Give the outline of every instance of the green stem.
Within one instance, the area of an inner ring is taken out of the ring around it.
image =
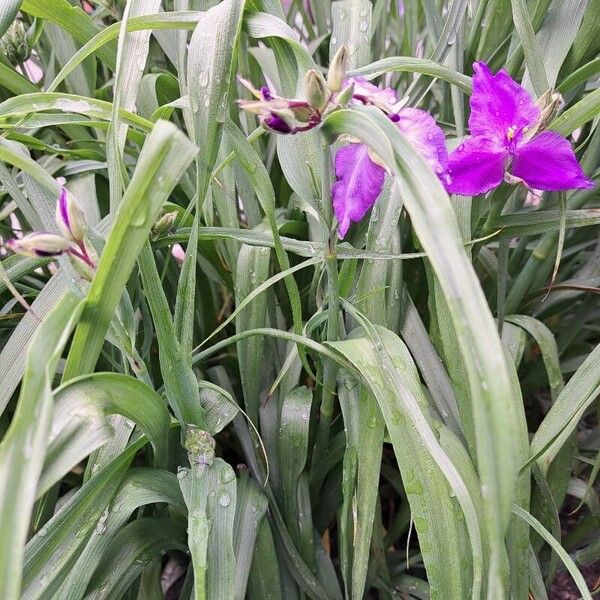
[[[483,226],[483,234],[484,236],[492,233],[496,228],[495,223],[501,215],[508,201],[514,190],[514,186],[505,182],[503,182],[493,193],[490,197],[490,209],[486,220]]]
[[[327,275],[328,297],[328,320],[326,337],[327,341],[339,340],[340,330],[339,314],[340,310],[339,287],[339,278],[337,261],[335,232],[332,227],[330,164],[331,159],[329,145],[323,141],[322,172],[321,184],[322,212],[329,237],[325,257],[325,266]],[[328,449],[330,427],[334,409],[335,391],[338,369],[337,365],[328,359],[324,362],[322,395],[320,407],[320,417],[318,426],[312,465],[314,476],[316,467],[323,459]],[[311,490],[314,494],[318,493],[322,482],[313,477]]]

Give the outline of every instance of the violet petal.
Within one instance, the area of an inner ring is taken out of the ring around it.
[[[354,84],[353,97],[355,103],[362,104],[371,104],[387,111],[394,111],[398,103],[397,95],[394,89],[390,87],[382,89],[363,78],[348,78],[343,85],[343,89],[352,83]]]
[[[384,168],[376,164],[370,159],[368,146],[364,144],[351,144],[338,150],[335,159],[335,170],[338,181],[332,186],[332,195],[334,211],[339,224],[338,231],[340,239],[344,238],[349,228],[351,222],[359,222],[374,204],[381,192],[384,183],[385,173]]]
[[[68,200],[66,188],[62,187],[60,192],[59,201],[58,199],[60,217],[64,226],[69,233],[71,229],[69,219],[67,201]]]
[[[549,191],[576,189],[585,189],[594,187],[594,183],[588,179],[579,164],[569,141],[554,131],[544,131],[518,148],[511,171],[513,175],[525,181],[530,188]]]
[[[483,137],[466,138],[450,155],[448,162],[448,172],[452,180],[447,186],[448,192],[468,196],[472,196],[485,193],[497,186],[503,181],[506,162],[509,156],[508,152],[505,147],[496,140]]]
[[[482,62],[478,62],[473,65],[474,70],[473,83],[473,93],[470,100],[471,112],[469,120],[469,128],[472,136],[484,136],[500,140],[505,143],[508,130],[512,128],[519,130],[535,125],[540,119],[540,110],[535,104],[530,94],[520,85],[510,77],[506,71],[502,69],[494,75],[486,64]]]
[[[398,127],[403,134],[423,157],[446,186],[450,183],[447,171],[448,161],[448,154],[446,146],[444,133],[430,114],[422,110],[414,108],[403,108],[399,112],[395,121]]]
[[[293,133],[291,128],[279,115],[271,114],[263,120],[264,125],[269,129],[275,131],[279,133],[286,134]]]

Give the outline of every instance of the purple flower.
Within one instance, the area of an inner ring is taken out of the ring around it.
[[[544,124],[541,111],[527,91],[510,77],[504,69],[493,75],[486,63],[478,62],[474,64],[473,91],[470,102],[471,110],[469,125],[471,136],[466,138],[449,156],[448,171],[452,181],[446,186],[449,192],[470,196],[485,193],[498,186],[505,178],[510,181],[522,181],[532,189],[551,191],[594,187],[593,183],[586,177],[579,164],[568,140],[553,131],[539,131]]]
[[[385,174],[385,169],[378,157],[372,153],[365,144],[353,143],[338,150],[335,159],[335,169],[337,180],[332,189],[332,196],[334,212],[338,221],[338,233],[340,240],[344,238],[352,222],[360,221],[376,201],[383,187]],[[450,183],[447,168],[448,157],[443,132],[429,113],[415,108],[402,108],[403,102],[398,102],[395,92],[390,88],[382,90],[362,79],[354,79],[354,103],[377,106],[392,120],[417,151],[422,155],[446,186]]]

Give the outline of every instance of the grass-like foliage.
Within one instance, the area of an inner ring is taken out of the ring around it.
[[[4,0],[0,1],[0,599],[340,600],[349,599],[514,600],[593,597],[600,561],[600,420],[600,207],[600,1],[574,0]]]

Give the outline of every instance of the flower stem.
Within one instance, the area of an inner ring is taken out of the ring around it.
[[[495,223],[501,215],[508,201],[514,190],[514,186],[505,182],[503,182],[492,194],[490,197],[490,209],[486,220],[483,227],[483,235],[487,235],[493,232],[496,228]]]
[[[332,227],[331,192],[331,182],[330,177],[331,161],[329,145],[324,141],[322,158],[323,164],[321,186],[322,210],[328,234],[328,242],[325,254],[325,265],[327,276],[328,300],[328,317],[326,337],[327,341],[334,341],[340,338],[340,318],[339,281],[336,248],[336,234]],[[319,472],[316,466],[320,464],[326,454],[328,448],[330,427],[334,409],[335,391],[338,369],[336,364],[330,360],[325,360],[323,370],[323,380],[319,422],[317,432],[312,464],[313,477],[311,483],[311,490],[312,494],[318,494],[322,483],[315,475]]]

